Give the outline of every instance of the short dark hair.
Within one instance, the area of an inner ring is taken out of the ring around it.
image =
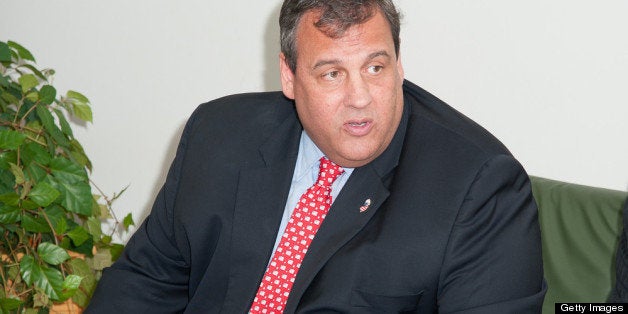
[[[285,0],[282,6],[279,19],[280,29],[281,52],[284,54],[288,65],[294,73],[296,70],[296,61],[297,57],[296,48],[296,30],[302,16],[309,11],[314,10],[320,11],[320,18],[314,25],[328,36],[332,38],[337,38],[342,36],[346,30],[352,26],[364,23],[370,19],[376,12],[376,10],[380,10],[387,20],[389,24],[395,48],[395,52],[398,57],[399,53],[400,41],[399,37],[400,29],[400,15],[392,1],[393,0]]]

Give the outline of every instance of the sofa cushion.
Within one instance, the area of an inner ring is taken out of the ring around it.
[[[548,284],[548,288],[543,309],[543,313],[553,313],[555,302],[605,302],[608,298],[615,281],[615,255],[619,238],[622,230],[622,207],[628,196],[627,192],[611,190],[568,183],[537,177],[531,177],[534,196],[539,208],[539,218],[542,235],[544,274]]]

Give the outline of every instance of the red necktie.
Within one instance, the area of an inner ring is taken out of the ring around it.
[[[283,313],[286,303],[297,273],[310,244],[319,228],[329,209],[332,201],[331,192],[331,185],[344,170],[323,156],[320,160],[318,179],[315,184],[302,195],[291,216],[278,246],[262,280],[249,313]]]

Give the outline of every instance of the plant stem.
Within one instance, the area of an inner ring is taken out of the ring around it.
[[[24,121],[29,114],[36,108],[39,102],[39,101],[33,105],[22,117],[22,118],[19,120]],[[21,121],[20,125],[22,123]]]
[[[104,199],[105,200],[107,209],[111,214],[115,222],[113,229],[111,232],[110,236],[113,236],[118,225],[120,223],[116,216],[116,215],[111,206],[112,202],[96,184],[90,179],[90,183],[97,189],[99,193]]]
[[[17,123],[19,115],[19,113],[23,104],[24,104],[24,99],[25,95],[24,95],[17,105],[16,113],[14,119],[13,124]]]
[[[45,147],[47,147],[47,144],[38,140],[39,139],[34,138],[29,135],[27,135],[27,138],[36,143],[41,145]]]
[[[5,295],[7,291],[8,292],[9,292],[7,288],[7,280],[5,276],[4,269],[4,264],[3,262],[1,266],[0,264],[0,276],[2,280],[2,284],[5,288]],[[7,257],[8,259],[8,254]]]
[[[58,236],[49,218],[43,209],[40,206],[40,211],[46,221],[51,229],[55,243],[58,247],[59,243],[57,237]]]

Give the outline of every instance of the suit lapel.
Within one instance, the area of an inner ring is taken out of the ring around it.
[[[301,127],[295,117],[290,117],[272,133],[268,141],[260,147],[260,155],[252,157],[249,162],[243,165],[240,171],[236,203],[233,220],[229,284],[223,309],[227,312],[246,312],[252,301],[271,255],[273,247],[289,190],[296,160],[301,131]]]
[[[334,202],[308,250],[300,268],[286,306],[286,313],[295,312],[302,296],[316,275],[324,265],[332,256],[337,251],[357,234],[368,222],[387,198],[389,194],[380,177],[372,167],[365,166],[355,170],[338,197]],[[368,198],[371,203],[366,210],[362,211],[360,209]]]

